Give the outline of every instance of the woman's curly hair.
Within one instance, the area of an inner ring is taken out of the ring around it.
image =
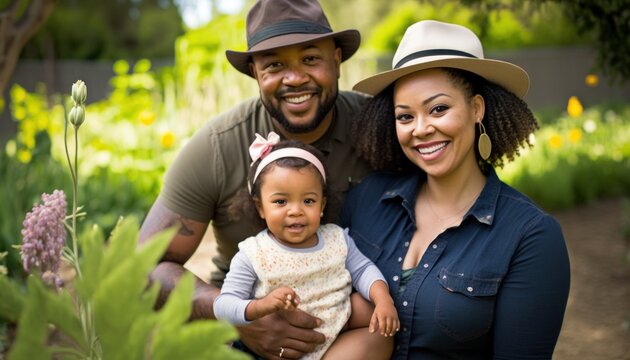
[[[475,145],[475,151],[478,162],[483,171],[487,170],[487,166],[498,167],[503,167],[506,161],[512,161],[519,153],[519,149],[523,146],[532,146],[528,138],[538,127],[538,123],[525,101],[499,85],[488,81],[478,75],[464,70],[452,68],[442,68],[454,84],[464,91],[466,98],[471,99],[476,94],[482,95],[485,103],[485,113],[482,122],[492,143],[492,150],[490,156],[487,160],[482,160]],[[392,84],[369,100],[353,120],[351,135],[359,155],[366,159],[375,170],[402,171],[417,168],[404,154],[398,142],[396,134]],[[475,127],[476,138],[479,138],[479,126]]]
[[[267,227],[264,220],[260,217],[255,205],[255,199],[260,199],[261,195],[261,188],[267,173],[276,166],[298,170],[303,168],[310,167],[313,172],[319,174],[317,168],[310,162],[304,159],[295,157],[279,158],[274,161],[261,170],[254,183],[253,178],[262,159],[259,159],[250,166],[248,173],[247,182],[251,188],[251,194],[248,188],[244,188],[238,191],[232,200],[228,210],[229,218],[236,221],[244,219],[250,220],[255,226],[254,230],[259,231]],[[328,211],[340,207],[339,202],[338,195],[331,192],[324,179],[320,175],[320,179],[323,189],[323,195],[327,200],[322,219],[322,223],[333,222],[332,216],[337,212],[333,211]],[[324,156],[319,150],[312,146],[299,141],[291,140],[284,140],[273,146],[270,153],[279,149],[291,147],[302,149],[307,151],[314,155],[323,165],[325,173],[329,174],[324,161]]]

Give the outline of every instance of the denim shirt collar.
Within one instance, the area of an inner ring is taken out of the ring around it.
[[[471,215],[481,223],[488,225],[492,225],[494,219],[500,191],[501,189],[501,182],[495,171],[492,167],[489,171],[485,185],[477,200],[469,210],[464,217],[465,218]],[[406,208],[410,215],[413,216],[414,202],[420,188],[420,184],[426,181],[426,173],[418,171],[411,174],[403,175],[388,188],[378,200],[382,202],[387,201],[392,201],[395,199],[400,199],[402,206]]]

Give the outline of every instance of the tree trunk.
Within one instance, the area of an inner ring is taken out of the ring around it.
[[[35,34],[48,18],[52,12],[56,0],[31,0],[20,16],[21,6],[19,0],[11,0],[5,8],[0,11],[0,96],[3,96],[6,87],[15,69],[21,50],[28,40]]]

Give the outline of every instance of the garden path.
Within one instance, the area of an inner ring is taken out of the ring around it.
[[[618,199],[609,199],[592,204],[554,213],[562,226],[570,255],[572,279],[570,296],[563,326],[554,356],[554,360],[584,359],[603,360],[630,360],[630,264],[628,260],[630,245],[622,238],[622,201]],[[213,238],[207,237],[186,267],[203,279],[207,279],[210,271],[209,259],[214,251]]]

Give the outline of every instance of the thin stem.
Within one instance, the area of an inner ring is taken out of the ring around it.
[[[75,146],[74,157],[74,170],[75,168],[73,179],[73,199],[72,222],[72,239],[73,251],[76,259],[78,260],[77,235],[76,231],[77,227],[76,225],[77,219],[77,210],[78,176],[78,144],[79,140],[78,135],[78,127],[74,126],[74,133],[75,137],[74,142]],[[77,260],[77,262],[75,265],[76,270],[79,277],[83,277]]]

